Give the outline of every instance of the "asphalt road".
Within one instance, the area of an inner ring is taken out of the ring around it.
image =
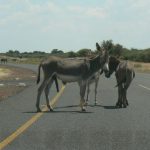
[[[100,79],[98,90],[98,106],[94,106],[94,85],[91,88],[90,98],[86,113],[81,113],[78,106],[79,102],[79,89],[76,83],[67,84],[64,91],[58,100],[53,112],[46,111],[37,115],[35,106],[37,91],[37,85],[33,83],[30,87],[26,89],[22,92],[4,101],[0,102],[0,149],[13,150],[149,150],[150,148],[150,74],[144,74],[136,73],[136,77],[133,81],[128,91],[128,99],[130,104],[128,108],[116,109],[114,106],[117,99],[117,88],[114,88],[116,82],[114,76],[107,80],[103,75]],[[37,66],[33,65],[19,65],[22,67],[28,68],[37,71]],[[50,98],[52,99],[57,93],[54,85],[50,92]],[[45,105],[45,98],[43,93],[41,100],[41,106]],[[26,126],[30,122],[30,125]],[[23,130],[17,130],[21,128]]]

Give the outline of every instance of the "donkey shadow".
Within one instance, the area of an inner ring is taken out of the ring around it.
[[[58,110],[60,109],[73,108],[77,108],[80,106],[78,105],[70,105],[66,106],[62,106],[56,107],[55,106],[54,111],[50,111],[48,110],[40,112],[43,113],[76,113],[81,114],[92,113],[94,113],[90,111],[86,111],[72,110]],[[110,110],[118,109],[122,109],[115,106],[111,105],[110,106],[102,105],[97,104],[97,105],[88,104],[87,106],[90,107],[94,107],[92,108],[97,107],[99,107]],[[37,113],[37,111],[29,111],[27,112],[22,112],[25,113]]]
[[[82,111],[68,110],[56,110],[52,111],[46,110],[48,111],[42,111],[37,113],[46,113],[44,114],[49,113],[55,114],[62,113],[69,113],[72,114],[70,113],[74,114],[72,113],[81,114],[86,114],[90,113],[89,114],[94,112],[88,111]],[[38,112],[36,111],[26,111],[28,112],[23,112],[21,113],[31,114],[35,114]]]
[[[55,107],[53,111],[49,111],[49,110],[38,112],[41,113],[76,113],[83,114],[90,113],[94,113],[90,111],[86,111],[72,110],[61,110],[59,109],[72,108],[77,108],[80,106],[78,105],[67,105],[69,106],[65,106]],[[22,112],[25,113],[37,113],[37,111],[29,111],[27,112]]]
[[[95,105],[89,104],[86,106],[91,107],[100,107],[106,109],[120,109],[118,107],[114,106],[110,106],[98,105],[99,104]],[[57,107],[54,109],[65,108],[70,108],[75,107],[79,107],[79,105],[68,105],[70,106],[65,106]]]
[[[106,109],[113,109],[111,110],[115,109],[119,109],[121,108],[114,106],[116,105],[105,106],[107,105],[102,105],[96,104],[98,105],[87,105],[90,107],[100,107]]]
[[[106,109],[119,109],[121,108],[114,106],[116,105],[105,106],[107,105],[98,105],[100,104],[95,105],[89,104],[86,106],[91,107],[100,107]],[[68,108],[79,107],[79,105],[71,105],[67,106],[63,106],[57,107],[54,109],[64,108]]]

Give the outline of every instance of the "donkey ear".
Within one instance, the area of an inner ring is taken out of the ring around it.
[[[99,44],[97,42],[96,45],[96,49],[99,51],[101,51],[101,48]]]

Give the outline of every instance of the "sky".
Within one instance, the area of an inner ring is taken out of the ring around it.
[[[118,43],[122,45],[127,48],[131,48],[144,49],[150,47],[150,0],[0,0],[0,51],[5,52],[9,50],[19,50],[20,52],[29,51],[42,51],[49,52],[53,49],[57,49],[65,51],[76,51],[83,48],[89,48],[95,50],[95,42],[101,42],[104,40],[113,40],[113,43]]]

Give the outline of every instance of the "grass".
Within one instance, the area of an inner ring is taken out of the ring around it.
[[[0,68],[0,79],[3,77],[9,76],[11,73],[12,72],[8,69],[4,68]]]
[[[130,62],[132,61],[128,62],[134,67],[135,71],[140,72],[146,73],[150,73],[150,63],[136,62]]]
[[[39,64],[41,61],[41,59],[37,58],[28,58],[24,60],[21,60],[21,63],[34,64]]]

